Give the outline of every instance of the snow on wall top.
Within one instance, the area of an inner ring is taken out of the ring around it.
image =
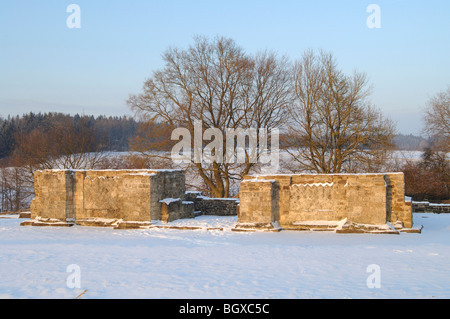
[[[181,200],[180,198],[165,198],[165,199],[158,201],[161,203],[169,204],[175,202],[177,202]]]
[[[184,170],[180,169],[47,169],[43,170],[36,170],[36,172],[64,172],[62,171],[69,172],[137,172],[135,173],[144,172],[184,172]]]
[[[298,184],[294,184],[291,186],[302,187],[331,187],[335,184],[332,182],[330,183],[314,183]]]
[[[331,173],[327,174],[323,173],[308,173],[286,174],[257,174],[247,175],[246,177],[250,179],[255,178],[271,177],[280,176],[311,176],[334,176],[332,175],[341,176],[359,176],[378,175],[382,175],[380,176],[389,175],[402,175],[405,173],[401,172],[384,172],[382,173]]]
[[[242,183],[251,182],[267,183],[268,182],[273,183],[277,182],[275,180],[265,179],[258,179],[254,178],[256,179],[246,179],[242,181]]]

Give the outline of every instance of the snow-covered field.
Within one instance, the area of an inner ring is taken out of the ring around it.
[[[216,217],[200,216],[193,220],[181,220],[170,224],[211,227],[224,227],[223,231],[215,230],[182,230],[168,229],[118,230],[75,226],[70,228],[19,227],[21,220],[16,218],[0,218],[0,298],[73,298],[86,291],[80,298],[86,299],[107,298],[186,298],[190,299],[205,298],[376,298],[450,298],[450,215],[414,214],[415,226],[424,225],[422,234],[379,235],[369,234],[338,234],[326,232],[315,232],[243,233],[230,231],[236,221],[236,217]],[[367,279],[379,274],[380,288],[368,288]],[[367,272],[378,268],[379,273]],[[72,288],[74,283],[80,283],[79,287]]]

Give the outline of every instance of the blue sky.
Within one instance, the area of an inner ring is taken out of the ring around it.
[[[267,49],[286,55],[295,61],[307,48],[320,49],[333,52],[341,68],[349,73],[356,69],[367,74],[373,87],[372,102],[397,123],[399,132],[419,134],[422,127],[421,116],[427,100],[450,84],[450,1],[353,0],[343,1],[279,1],[249,0],[233,1],[175,0],[158,1],[48,0],[44,1],[2,0],[0,4],[0,116],[22,114],[30,111],[117,115],[132,114],[125,104],[129,94],[139,93],[146,78],[162,64],[161,55],[169,46],[186,48],[195,35],[231,37],[249,53]],[[81,7],[81,29],[69,29],[66,24],[67,6],[73,2]],[[370,15],[365,9],[372,3],[381,7],[381,29],[369,29],[365,22]]]

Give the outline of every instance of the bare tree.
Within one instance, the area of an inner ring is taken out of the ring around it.
[[[104,155],[102,141],[102,137],[97,136],[93,127],[89,124],[87,119],[82,117],[76,123],[70,119],[55,123],[49,133],[53,138],[51,159],[53,159],[53,166],[66,169],[94,169],[101,160]]]
[[[440,92],[430,99],[426,108],[424,117],[425,121],[425,133],[433,140],[435,147],[438,147],[441,151],[446,153],[450,152],[450,85],[446,91]]]
[[[188,167],[194,170],[204,183],[205,190],[209,191],[216,197],[229,197],[231,183],[239,179],[256,165],[255,161],[248,160],[244,163],[232,163],[217,159],[225,157],[227,147],[227,131],[253,128],[258,134],[260,127],[269,130],[279,125],[284,119],[287,106],[290,102],[290,91],[291,85],[287,58],[277,58],[275,54],[266,52],[251,57],[231,39],[219,37],[212,40],[196,36],[194,44],[185,50],[171,48],[163,54],[165,65],[161,70],[155,71],[150,79],[145,82],[142,94],[132,95],[128,101],[129,106],[139,115],[145,115],[152,120],[162,122],[172,128],[186,128],[192,137],[196,135],[195,122],[202,123],[202,137],[208,128],[218,129],[222,135],[215,139],[222,139],[222,149],[215,148],[211,162],[191,160]],[[250,155],[244,148],[246,158],[249,159]],[[199,147],[192,142],[192,148]]]
[[[143,155],[154,152],[169,152],[175,144],[175,142],[171,140],[171,135],[173,127],[164,123],[159,123],[152,119],[148,120],[143,119],[145,120],[138,125],[136,136],[129,141],[131,151],[136,152],[142,153]]]
[[[14,195],[14,208],[19,209],[27,205],[34,192],[33,188],[35,171],[45,169],[93,169],[100,163],[104,153],[101,150],[102,146],[99,142],[92,127],[89,126],[82,118],[76,123],[67,117],[62,119],[54,120],[48,128],[36,128],[28,132],[25,130],[18,131],[15,135],[15,139],[16,143],[14,153],[9,159],[8,168],[2,174],[7,177],[6,189],[2,184],[4,191]]]
[[[0,170],[0,204],[1,204],[0,208],[0,212],[12,211],[13,195],[13,188],[11,187],[9,175],[9,171],[7,168],[1,167]]]
[[[365,171],[377,171],[386,160],[394,133],[394,125],[367,101],[370,91],[366,75],[361,73],[355,73],[349,76],[340,71],[332,54],[321,52],[317,54],[309,49],[295,65],[295,102],[290,109],[289,128],[285,136],[284,145],[297,164],[296,170],[323,173],[331,173]]]
[[[422,171],[435,173],[433,179],[433,186],[438,182],[442,190],[441,199],[450,194],[450,163],[449,159],[450,153],[450,85],[446,90],[438,93],[428,101],[424,116],[425,124],[424,132],[427,134],[431,142],[431,147],[425,150],[423,157],[423,165],[419,167]]]
[[[33,194],[32,189],[33,189],[33,185],[29,183],[28,179],[23,177],[27,176],[25,169],[21,167],[10,167],[6,168],[0,168],[0,211],[13,211],[17,212],[30,206],[29,203]]]

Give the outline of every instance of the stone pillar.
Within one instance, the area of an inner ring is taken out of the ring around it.
[[[289,217],[289,213],[291,209],[290,205],[291,203],[291,193],[290,189],[292,182],[292,176],[288,175],[278,174],[280,175],[268,175],[252,177],[250,176],[246,178],[248,179],[267,180],[271,180],[275,181],[278,186],[278,193],[277,197],[278,207],[274,212],[275,216],[273,216],[275,221],[278,221],[280,225],[285,224]]]
[[[388,214],[388,221],[394,223],[398,222],[402,223],[404,228],[410,228],[413,226],[412,207],[411,202],[405,202],[404,173],[385,173],[385,180],[389,190],[387,194],[388,199],[389,203],[387,204]]]
[[[238,222],[234,230],[251,230],[255,229],[271,230],[278,229],[279,205],[279,184],[274,180],[245,180],[241,182],[240,197],[240,206],[238,216]]]
[[[67,221],[73,221],[75,213],[75,197],[74,190],[73,171],[61,170],[49,170],[45,171],[37,171],[34,173],[35,187],[35,197],[32,202],[30,207],[31,215],[31,221],[27,223],[22,223],[25,225],[33,224],[39,226],[44,225],[41,223],[56,224],[60,226],[67,225]]]

